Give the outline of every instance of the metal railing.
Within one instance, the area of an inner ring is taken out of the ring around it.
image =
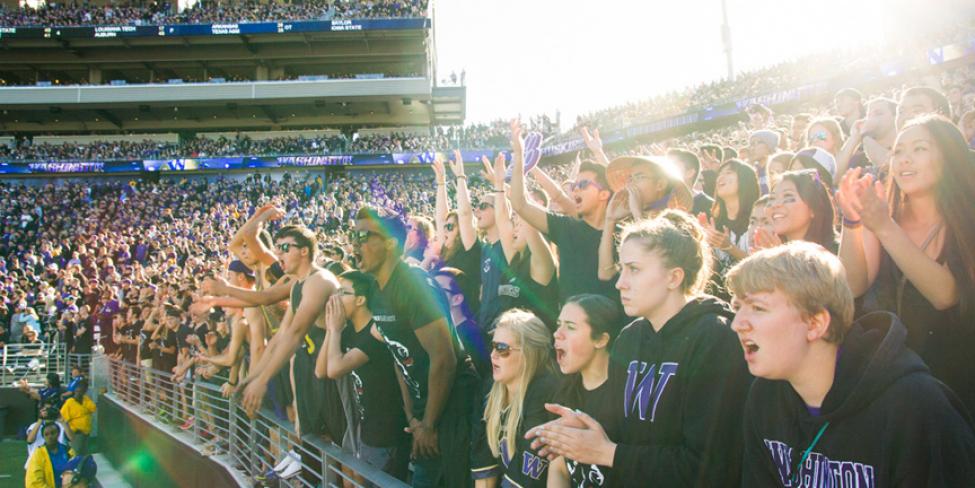
[[[6,344],[0,348],[0,384],[7,386],[25,379],[30,384],[36,386],[44,385],[47,374],[52,372],[60,374],[64,371],[64,358],[62,345],[56,340],[51,343],[32,344],[34,343]]]
[[[263,409],[253,418],[249,418],[239,405],[236,398],[224,398],[218,384],[200,379],[174,382],[172,374],[109,358],[109,395],[131,411],[155,418],[159,429],[190,443],[204,455],[209,456],[236,471],[238,476],[252,480],[270,470],[291,451],[300,454],[301,473],[287,480],[281,480],[281,486],[296,487],[404,487],[408,485],[317,437],[298,438],[290,422],[280,420],[270,411]],[[192,417],[192,423],[183,421]]]

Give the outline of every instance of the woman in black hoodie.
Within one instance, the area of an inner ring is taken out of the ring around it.
[[[975,434],[960,402],[945,385],[934,379],[918,355],[905,347],[907,331],[895,315],[885,312],[870,313],[853,324],[853,297],[840,259],[813,243],[795,242],[749,256],[729,272],[728,283],[739,309],[732,328],[738,333],[750,372],[757,376],[749,395],[744,423],[745,437],[742,486],[845,487],[954,487],[975,486]]]
[[[625,229],[620,250],[621,275],[617,283],[626,315],[640,317],[624,329],[614,343],[611,360],[622,373],[610,377],[614,388],[604,401],[615,403],[620,416],[618,438],[609,439],[601,425],[586,414],[555,405],[547,407],[562,418],[528,432],[548,455],[558,455],[584,463],[612,467],[614,486],[724,486],[740,477],[741,415],[750,379],[737,340],[729,325],[733,315],[727,305],[712,297],[698,295],[709,275],[711,256],[702,226],[685,212],[667,210],[654,219],[636,223]]]

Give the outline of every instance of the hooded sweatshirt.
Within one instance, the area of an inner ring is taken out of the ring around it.
[[[627,326],[615,341],[611,357],[611,381],[615,381],[612,399],[621,408],[620,433],[613,458],[613,486],[661,486],[672,487],[695,486],[724,486],[740,477],[741,420],[743,407],[751,380],[737,336],[730,328],[733,313],[726,304],[712,297],[699,297],[692,300],[657,332],[646,319],[639,319]],[[613,377],[613,370],[623,373]]]
[[[975,434],[960,402],[948,388],[933,377],[918,355],[905,347],[906,329],[895,315],[885,312],[867,314],[855,323],[841,346],[834,381],[818,413],[811,411],[787,381],[758,379],[754,382],[746,405],[743,486],[828,487],[975,487]],[[807,448],[810,452],[792,483],[793,473]]]

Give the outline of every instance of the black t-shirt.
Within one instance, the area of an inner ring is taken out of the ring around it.
[[[458,243],[459,249],[445,262],[446,266],[453,267],[463,271],[463,276],[458,281],[458,285],[463,293],[467,304],[473,314],[478,314],[480,309],[481,263],[481,256],[483,244],[481,240],[477,239],[470,249],[465,250],[462,243]]]
[[[152,351],[149,348],[151,333],[141,328],[140,328],[138,333],[140,338],[139,349],[139,355],[142,360],[152,359],[153,355]]]
[[[406,420],[402,405],[402,399],[394,369],[392,357],[384,344],[371,335],[370,329],[375,323],[371,321],[360,331],[356,332],[354,327],[350,323],[342,332],[342,349],[346,352],[356,348],[368,357],[368,362],[351,372],[355,405],[360,422],[362,442],[372,447],[390,447],[402,444]]]
[[[714,204],[714,200],[705,193],[701,192],[694,193],[692,210],[694,217],[701,213],[710,216],[712,208]]]
[[[553,276],[547,285],[541,285],[531,277],[531,252],[527,250],[517,255],[502,277],[502,281],[498,287],[499,300],[501,304],[501,313],[514,308],[521,308],[531,311],[543,321],[550,330],[554,331],[558,315],[558,289],[555,275]]]
[[[120,328],[119,333],[121,337],[128,340],[137,337],[138,333],[142,326],[142,321],[136,321],[135,323],[126,325]],[[127,343],[120,344],[124,360],[131,363],[135,362],[138,350],[138,346]]]
[[[156,350],[156,355],[153,367],[161,371],[169,373],[177,364],[177,352],[168,353],[163,351],[164,348],[176,347],[178,344],[177,333],[170,330],[164,336],[157,339],[158,348]]]
[[[613,390],[612,384],[623,373],[617,368],[611,366],[609,374],[614,380],[607,379],[601,385],[590,391],[578,384],[578,398],[573,398],[564,391],[559,402],[571,408],[576,408],[584,412],[600,423],[610,439],[619,439],[619,416],[615,410],[619,407],[608,399],[612,398]],[[570,459],[565,459],[570,477],[570,486],[577,487],[596,488],[613,485],[610,479],[612,468],[608,467],[588,464],[582,464]],[[578,380],[578,378],[573,378],[567,381]]]
[[[395,267],[385,287],[378,292],[373,312],[373,319],[405,381],[413,402],[413,415],[421,419],[426,406],[430,358],[414,331],[438,319],[446,319],[451,333],[454,352],[458,357],[458,374],[463,371],[464,355],[454,328],[445,314],[446,306],[444,293],[436,283],[420,268],[400,262]]]
[[[619,293],[615,286],[615,280],[601,281],[598,277],[598,249],[602,231],[592,227],[583,220],[549,213],[547,216],[548,236],[559,248],[559,304],[564,303],[567,298],[584,293],[592,293],[605,296],[615,301],[619,301]]]
[[[480,294],[480,307],[477,320],[478,324],[486,330],[492,330],[495,319],[505,310],[502,306],[502,301],[499,296],[499,287],[503,281],[503,277],[510,274],[501,242],[499,240],[490,245],[486,243],[481,247],[480,270],[480,279],[481,283]]]

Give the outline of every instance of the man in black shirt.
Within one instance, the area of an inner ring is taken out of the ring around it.
[[[314,322],[323,320],[325,304],[338,287],[335,277],[329,272],[314,265],[317,246],[315,235],[307,228],[296,226],[284,226],[276,235],[276,245],[280,262],[286,274],[294,277],[290,306],[282,320],[280,330],[273,336],[259,362],[252,367],[248,376],[242,383],[243,391],[242,404],[249,416],[254,416],[267,391],[267,384],[288,361],[291,357],[295,356],[292,368],[295,386],[295,398],[298,408],[299,433],[325,433],[320,428],[323,421],[321,417],[323,408],[314,408],[315,403],[323,401],[315,392],[326,388],[307,388],[314,383],[314,358],[311,354],[323,345],[324,333],[317,338],[308,337],[320,329],[311,327]],[[333,439],[342,437],[344,429],[334,428],[331,432]]]
[[[316,376],[338,379],[351,374],[356,429],[352,432],[351,448],[357,457],[402,480],[406,479],[409,457],[410,439],[404,432],[406,424],[402,398],[394,368],[392,357],[378,333],[373,331],[374,322],[371,307],[375,304],[378,285],[371,275],[358,271],[349,271],[339,276],[340,287],[326,305],[325,324],[327,330],[325,345],[318,354],[315,371]]]
[[[511,207],[518,213],[522,220],[546,235],[559,249],[559,302],[564,303],[567,298],[582,293],[594,293],[616,300],[619,296],[612,280],[602,281],[598,279],[598,250],[607,206],[612,194],[606,176],[606,167],[587,161],[581,164],[576,181],[572,183],[572,196],[576,203],[576,212],[580,218],[563,216],[552,213],[530,201],[527,196],[524,174],[524,163],[522,158],[514,157],[511,181]],[[516,144],[520,142],[520,137],[512,137]],[[515,149],[512,153],[521,154],[520,150]]]
[[[407,265],[402,259],[406,232],[404,222],[397,216],[383,216],[375,209],[364,207],[356,214],[355,249],[361,270],[375,276],[379,285],[378,300],[372,310],[377,332],[381,335],[394,359],[408,414],[408,430],[413,436],[412,454],[414,461],[413,486],[437,486],[442,480],[445,486],[468,486],[470,433],[473,394],[476,382],[476,375],[466,358],[457,336],[445,313],[445,296],[433,280],[421,269]]]

